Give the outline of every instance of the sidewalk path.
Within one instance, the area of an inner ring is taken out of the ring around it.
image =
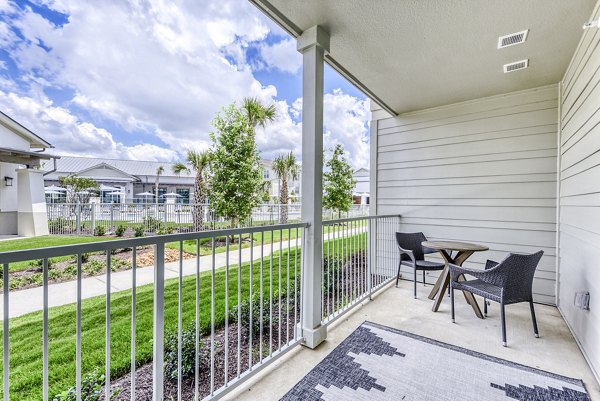
[[[37,311],[43,310],[43,286],[17,291],[11,291],[9,295],[9,317],[13,318]],[[63,305],[77,303],[77,280],[48,285],[49,297],[48,295],[49,308]],[[82,279],[82,300],[106,294],[106,274]],[[111,273],[111,294],[133,288],[132,277],[132,270]],[[138,267],[136,271],[136,287],[154,283],[154,271],[153,266],[147,267]],[[177,278],[179,274],[179,261],[165,263],[165,279]],[[183,260],[183,276],[195,275],[196,270],[197,257]],[[288,243],[291,250],[296,246],[296,238],[273,243],[273,253],[278,252],[281,247],[284,251],[288,249]],[[200,271],[209,271],[212,266],[212,255],[200,256]],[[215,269],[226,267],[227,252],[215,254]],[[236,267],[239,261],[239,250],[231,250],[229,254],[229,263],[230,267]],[[241,253],[241,259],[242,263],[250,261],[251,248],[244,248]],[[254,261],[261,259],[261,245],[252,248]],[[263,249],[263,258],[271,255],[271,244],[264,244]],[[332,238],[332,233],[324,235],[326,240]],[[3,307],[3,298],[0,296],[0,311]],[[363,228],[356,233],[365,232],[367,228]],[[301,247],[301,239],[298,239],[298,246]],[[298,269],[300,269],[300,258],[298,258]],[[289,260],[291,267],[293,266],[293,260]]]

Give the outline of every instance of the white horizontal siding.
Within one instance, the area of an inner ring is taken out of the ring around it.
[[[581,41],[561,84],[560,143],[560,213],[559,236],[559,308],[579,342],[596,375],[600,378],[600,30],[584,30]],[[589,312],[574,308],[573,301],[576,291],[589,291],[591,295],[591,303]],[[592,19],[597,19],[600,14],[597,9]]]
[[[401,230],[408,232],[423,231],[430,239],[452,239],[484,244],[490,248],[489,252],[474,254],[466,264],[482,267],[487,259],[500,260],[509,252],[533,252],[543,249],[545,253],[536,273],[534,285],[535,301],[552,304],[556,302],[556,226],[558,87],[554,85],[526,91],[476,100],[377,121],[376,156],[376,206],[378,214],[402,214]]]

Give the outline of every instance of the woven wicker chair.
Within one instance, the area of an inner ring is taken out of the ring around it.
[[[454,290],[466,291],[484,297],[484,312],[487,317],[487,299],[500,303],[501,309],[502,338],[503,346],[507,347],[505,315],[505,305],[529,301],[535,336],[539,337],[532,295],[532,285],[535,271],[544,251],[540,251],[531,255],[515,254],[510,254],[500,263],[488,260],[484,271],[465,268],[450,264],[449,268],[451,276],[450,284],[452,321],[455,322]],[[459,281],[459,277],[466,274],[477,278],[473,280]]]
[[[435,253],[438,251],[429,248],[423,247],[422,242],[428,240],[422,232],[412,233],[406,233],[396,232],[396,240],[400,254],[400,258],[397,275],[396,286],[397,288],[400,276],[400,270],[402,265],[413,268],[414,272],[413,285],[414,283],[414,298],[417,298],[417,271],[420,270],[423,272],[423,283],[425,286],[425,272],[430,271],[443,270],[446,264],[439,262],[435,262],[424,260],[424,254]]]

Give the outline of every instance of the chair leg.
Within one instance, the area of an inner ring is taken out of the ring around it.
[[[399,262],[397,275],[396,284],[396,289],[398,286],[399,281],[401,266],[401,262]]]
[[[415,267],[414,272],[414,276],[413,280],[414,288],[414,297],[416,300],[417,296],[417,270]]]
[[[423,285],[425,286],[426,283],[425,280],[426,273],[424,269],[422,272],[423,280]]]
[[[503,346],[507,348],[506,329],[505,310],[505,306],[503,302],[500,303],[501,307],[501,316],[502,334],[502,338]]]
[[[484,298],[484,317],[487,317],[488,313],[488,309],[487,300],[488,299]]]
[[[451,305],[451,312],[452,322],[455,323],[455,311],[454,292],[452,282],[451,280],[449,287],[450,291]]]
[[[539,338],[539,334],[537,324],[534,307],[533,301],[530,301],[530,306],[533,324],[534,332],[536,338]]]

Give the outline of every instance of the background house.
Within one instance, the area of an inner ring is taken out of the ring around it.
[[[107,203],[144,202],[146,198],[137,194],[149,192],[155,193],[156,173],[160,166],[164,167],[164,171],[159,178],[159,196],[168,193],[176,193],[181,196],[175,201],[182,203],[188,203],[193,200],[193,192],[195,172],[188,173],[184,172],[178,175],[173,173],[173,167],[175,163],[165,162],[124,160],[65,156],[56,161],[56,169],[52,161],[43,162],[42,168],[46,173],[44,180],[46,186],[60,185],[59,178],[63,176],[75,175],[94,179],[100,186],[101,191],[99,202]],[[264,159],[262,162],[264,170],[264,179],[269,182],[269,197],[272,202],[278,202],[280,187],[280,181],[272,169],[272,161]],[[293,200],[299,199],[300,191],[300,177],[289,183],[289,190]],[[54,194],[48,196],[48,201],[66,201],[64,196]],[[159,201],[164,201],[163,197]]]
[[[48,167],[52,169],[52,156],[41,153],[52,145],[22,125],[0,111],[0,137],[2,141],[2,147],[0,147],[0,235],[11,235],[32,236],[48,234],[48,229],[44,194],[43,171],[38,168],[42,160],[48,161]]]

